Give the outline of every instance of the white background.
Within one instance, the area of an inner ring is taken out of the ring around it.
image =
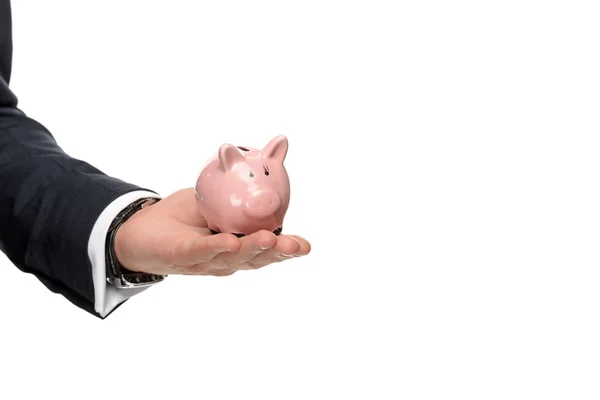
[[[21,273],[3,257],[0,261],[0,399],[125,399],[597,399],[600,395],[600,188],[600,14],[594,2],[568,1],[299,1],[105,1],[101,2],[13,0],[15,52],[13,84],[23,110],[48,127],[66,151],[121,179],[167,194],[192,185],[203,162],[224,142],[260,146],[279,133],[289,136],[290,148],[286,162],[293,189],[285,230],[308,237],[314,247],[309,257],[225,278],[175,277],[131,300],[106,320],[95,319],[44,288],[34,277]]]

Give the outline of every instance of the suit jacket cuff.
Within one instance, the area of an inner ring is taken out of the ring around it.
[[[105,257],[106,239],[109,227],[118,214],[130,204],[139,199],[146,197],[154,197],[161,198],[156,193],[143,190],[136,190],[125,194],[119,197],[110,203],[99,216],[93,227],[88,244],[88,252],[92,267],[92,274],[94,290],[94,309],[103,319],[121,304],[130,298],[146,290],[149,287],[132,289],[119,289],[108,283],[106,279],[106,261]]]

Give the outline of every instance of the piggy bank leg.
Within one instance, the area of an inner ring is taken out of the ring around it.
[[[246,236],[244,234],[236,233],[231,233],[234,235],[239,238],[244,237],[242,236]],[[218,234],[222,232],[220,232],[209,228],[211,233],[214,234]]]
[[[277,236],[279,236],[280,235],[282,231],[282,227],[280,227],[273,231],[273,233]],[[231,233],[234,235],[239,238],[246,236],[244,235],[246,234],[236,233]],[[218,234],[222,232],[220,232],[216,230],[209,228],[211,234]]]

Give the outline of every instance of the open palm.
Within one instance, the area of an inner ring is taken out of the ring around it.
[[[166,275],[180,274],[185,275],[206,275],[223,276],[230,275],[240,270],[256,269],[291,258],[308,254],[311,249],[310,243],[302,237],[294,235],[275,235],[268,231],[260,231],[241,238],[226,233],[212,234],[197,206],[193,188],[188,188],[176,192],[156,203],[139,211],[123,224],[117,233],[115,241],[115,251],[120,262],[127,268],[134,271]]]

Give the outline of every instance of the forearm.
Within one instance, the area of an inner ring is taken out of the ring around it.
[[[48,130],[38,123],[15,109],[0,108],[0,227],[0,247],[14,264],[22,270],[34,274],[52,290],[62,294],[74,303],[90,312],[94,312],[95,295],[92,268],[88,251],[90,235],[100,216],[109,205],[125,194],[140,188],[108,176],[92,166],[65,154],[56,143]]]
[[[130,296],[135,295],[134,291],[120,292],[106,285],[104,252],[106,231],[116,214],[130,202],[153,193],[108,176],[87,163],[73,158],[64,153],[46,128],[17,109],[17,98],[9,87],[12,65],[12,26],[10,0],[0,0],[0,249],[21,270],[35,275],[51,290],[63,295],[81,308],[103,317]]]

